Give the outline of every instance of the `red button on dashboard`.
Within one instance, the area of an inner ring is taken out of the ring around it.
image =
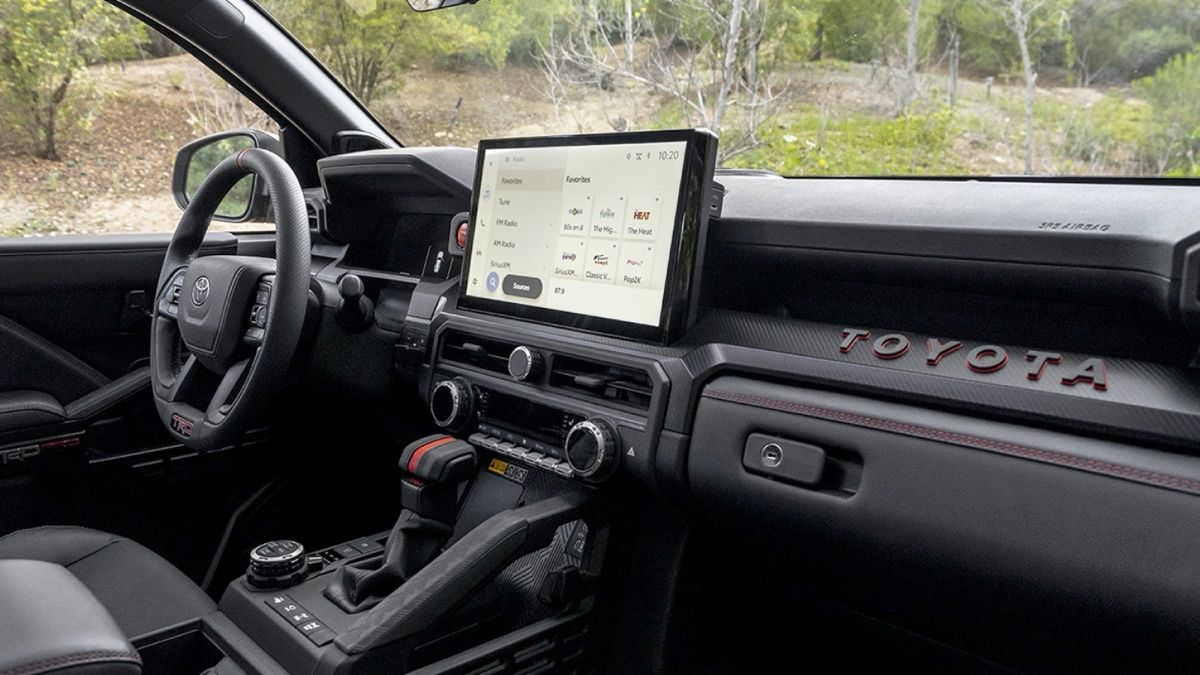
[[[459,248],[464,250],[467,244],[468,222],[464,222],[459,225],[456,234],[456,243]]]

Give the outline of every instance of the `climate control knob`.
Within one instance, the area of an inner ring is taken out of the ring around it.
[[[570,429],[566,437],[564,449],[568,464],[578,476],[598,480],[607,477],[615,467],[618,459],[617,451],[621,441],[618,433],[611,424],[601,418],[592,418],[576,424]]]
[[[469,420],[473,409],[473,395],[470,383],[461,378],[456,378],[439,381],[433,388],[430,394],[429,405],[430,411],[434,421],[440,427],[453,429],[461,426]]]
[[[536,378],[541,372],[544,360],[540,353],[526,346],[517,346],[510,354],[507,366],[510,376],[516,381],[525,381]]]

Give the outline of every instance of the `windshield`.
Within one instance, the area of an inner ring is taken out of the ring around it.
[[[475,145],[480,138],[703,126],[719,132],[722,166],[768,170],[786,175],[984,175],[1003,174],[1185,177],[1200,174],[1200,54],[1200,8],[1194,0],[488,0],[439,11],[416,13],[402,0],[262,0],[263,5],[316,54],[405,145]]]

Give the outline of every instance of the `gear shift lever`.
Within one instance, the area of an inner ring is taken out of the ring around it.
[[[477,463],[476,450],[468,443],[451,436],[435,435],[417,440],[406,447],[399,462],[405,474],[401,487],[402,512],[389,535],[382,559],[342,567],[334,575],[323,593],[327,598],[351,614],[369,608],[393,591],[435,557],[452,534],[457,508],[459,484],[474,475]]]

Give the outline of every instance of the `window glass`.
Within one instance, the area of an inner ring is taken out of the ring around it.
[[[277,135],[278,128],[266,115],[189,54],[181,52],[174,44],[103,0],[0,0],[0,237],[87,234],[173,232],[181,213],[171,194],[171,175],[177,150],[198,137],[228,129],[257,128]],[[212,229],[259,230],[272,228],[271,223],[214,223]],[[232,201],[221,208],[239,210]]]
[[[721,161],[725,166],[764,169],[787,175],[1093,175],[1186,177],[1200,175],[1200,10],[1196,0],[484,0],[438,11],[414,12],[404,0],[259,0],[353,90],[401,142],[410,145],[475,145],[480,138],[706,125],[720,133]]]

